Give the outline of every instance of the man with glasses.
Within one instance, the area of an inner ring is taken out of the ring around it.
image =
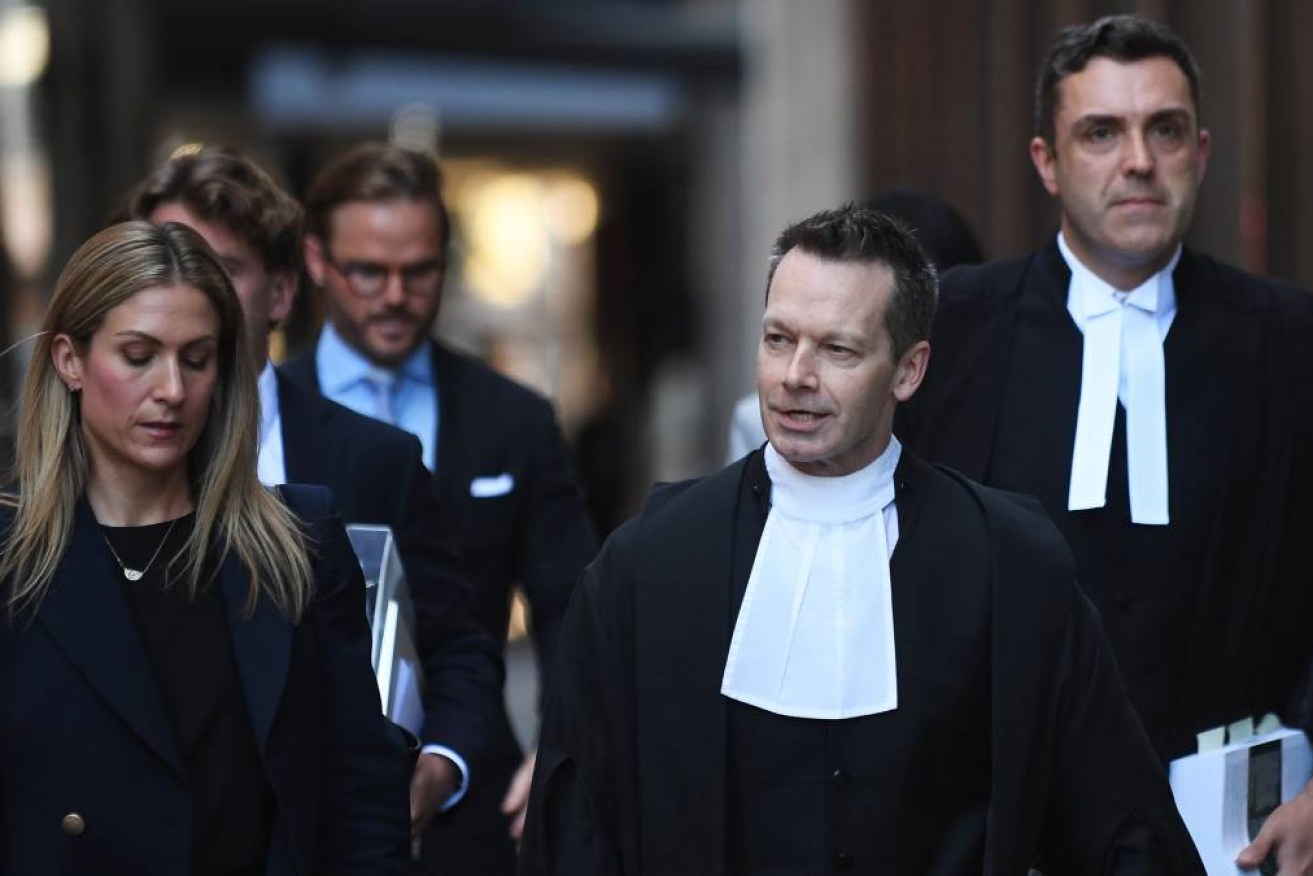
[[[474,586],[477,614],[486,631],[504,643],[513,586],[521,586],[529,602],[542,689],[553,658],[558,629],[575,580],[596,551],[596,541],[549,402],[537,394],[429,338],[441,302],[450,225],[440,193],[441,175],[431,156],[389,145],[366,143],[332,161],[313,182],[306,197],[305,261],[312,280],[323,289],[327,324],[312,346],[283,368],[292,379],[358,411],[395,424],[419,437],[444,513],[444,528],[455,542]],[[503,710],[487,758],[471,765],[469,796],[458,806],[437,816],[423,844],[423,857],[432,869],[461,874],[508,874],[514,871],[513,834],[518,834],[533,757],[522,757]],[[436,782],[448,781],[441,758],[429,767]]]

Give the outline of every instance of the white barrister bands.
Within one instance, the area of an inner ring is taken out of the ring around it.
[[[1116,290],[1082,264],[1059,233],[1058,246],[1072,274],[1067,309],[1084,336],[1082,368],[1067,510],[1085,510],[1104,507],[1118,399],[1126,410],[1127,473],[1132,523],[1151,525],[1169,524],[1169,496],[1166,424],[1165,372],[1163,343],[1177,311],[1172,274],[1180,255],[1180,249],[1165,268],[1128,293]]]
[[[733,633],[720,692],[725,696],[783,716],[826,719],[842,719],[891,711],[897,707],[897,676],[889,559],[898,536],[893,479],[902,448],[893,437],[884,453],[864,469],[842,477],[815,477],[798,472],[767,444],[764,461],[772,484],[770,509]]]

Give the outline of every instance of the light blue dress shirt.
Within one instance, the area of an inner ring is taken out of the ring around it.
[[[390,403],[393,424],[416,436],[421,441],[423,462],[430,472],[436,472],[439,399],[429,346],[423,343],[399,367],[385,370],[394,381]],[[347,344],[330,323],[326,323],[317,343],[316,357],[317,375],[321,391],[329,399],[367,416],[380,419],[380,405],[375,383],[382,369]]]

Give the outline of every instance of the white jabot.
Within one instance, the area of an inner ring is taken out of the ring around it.
[[[721,688],[723,695],[777,714],[804,718],[842,719],[891,711],[897,707],[897,678],[889,559],[898,536],[893,475],[901,455],[901,445],[893,437],[884,453],[864,469],[842,477],[811,477],[790,466],[768,443],[764,458],[771,483],[771,505],[731,640]]]
[[[281,428],[281,419],[275,371],[271,362],[267,362],[259,375],[258,384],[261,414],[257,467],[257,475],[262,484],[269,486],[286,483],[285,459]]]
[[[1084,337],[1080,392],[1068,498],[1068,510],[1086,510],[1104,506],[1118,399],[1126,410],[1127,471],[1131,519],[1135,524],[1164,525],[1169,524],[1169,498],[1163,344],[1177,310],[1172,274],[1181,253],[1179,248],[1168,265],[1135,289],[1125,293],[1114,288],[1079,261],[1059,233],[1058,247],[1072,274],[1068,295],[1068,311]]]

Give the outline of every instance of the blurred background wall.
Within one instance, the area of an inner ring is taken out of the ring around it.
[[[454,271],[439,333],[554,397],[604,531],[633,510],[652,480],[697,476],[722,462],[731,402],[750,388],[768,245],[784,223],[819,209],[902,185],[939,193],[965,213],[993,258],[1026,251],[1054,231],[1056,214],[1027,161],[1033,71],[1055,31],[1066,23],[1132,10],[1168,20],[1191,43],[1206,73],[1204,119],[1213,132],[1213,154],[1191,237],[1194,244],[1243,266],[1313,284],[1313,177],[1301,158],[1313,155],[1313,60],[1299,43],[1313,31],[1313,5],[1295,0],[683,0],[316,0],[0,0],[0,329],[12,349],[0,371],[0,391],[10,409],[26,346],[63,259],[104,221],[126,189],[169,153],[203,141],[233,144],[251,151],[299,194],[326,157],[361,138],[391,138],[439,152],[456,223]],[[313,295],[307,291],[282,343],[292,348],[314,327]]]

